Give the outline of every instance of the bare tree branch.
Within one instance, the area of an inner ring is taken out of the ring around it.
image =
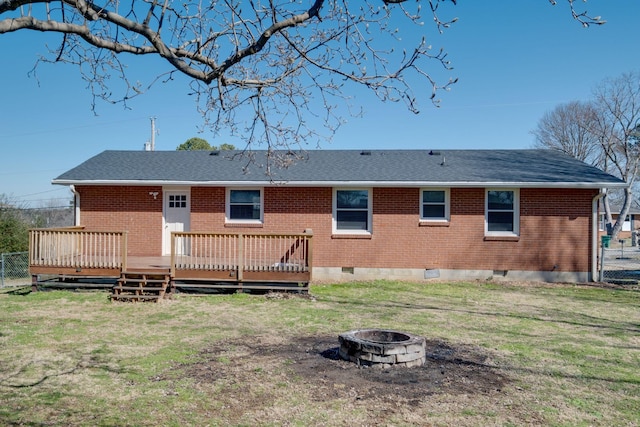
[[[581,160],[590,162],[619,177],[629,184],[621,196],[608,194],[605,206],[605,212],[614,239],[621,229],[635,198],[634,191],[640,168],[640,71],[634,71],[617,77],[604,80],[594,89],[592,102],[577,102],[561,105],[552,111],[544,115],[533,132],[536,137],[536,145],[540,147],[556,149]],[[614,224],[607,200],[612,197],[619,197],[621,209]]]
[[[562,152],[581,161],[597,166],[603,167],[603,157],[599,138],[593,131],[593,124],[597,117],[597,111],[593,103],[587,102],[574,101],[569,103],[559,105],[553,110],[547,113],[540,119],[536,128],[532,132],[536,139],[534,146],[538,148],[550,149]]]
[[[244,139],[248,147],[264,144],[270,149],[282,149],[286,152],[290,146],[299,147],[330,137],[344,121],[338,106],[353,107],[347,88],[354,85],[368,89],[382,101],[404,102],[410,111],[419,112],[417,99],[423,96],[437,106],[439,93],[447,90],[458,80],[450,75],[451,65],[444,49],[432,47],[429,31],[421,30],[415,38],[405,28],[423,28],[422,5],[426,4],[437,31],[441,33],[457,21],[455,17],[442,18],[450,13],[457,0],[375,0],[356,2],[344,0],[313,0],[308,3],[285,0],[226,0],[213,2],[154,0],[121,1],[117,0],[0,0],[0,34],[27,30],[62,34],[60,43],[38,62],[59,62],[76,65],[92,94],[94,111],[99,100],[124,104],[156,84],[186,77],[206,125],[216,132],[227,131]],[[141,83],[124,63],[132,56],[162,58],[165,68],[147,76],[146,83]],[[575,9],[574,0],[566,0],[573,18],[585,26],[605,22]],[[321,119],[323,126],[319,128],[308,119]]]

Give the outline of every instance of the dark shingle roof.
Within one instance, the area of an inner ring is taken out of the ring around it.
[[[596,168],[555,151],[543,150],[315,150],[295,153],[302,159],[295,159],[286,153],[277,154],[286,160],[290,157],[294,161],[287,167],[271,166],[269,175],[266,151],[257,151],[249,154],[238,151],[222,151],[216,154],[206,151],[104,151],[52,180],[56,184],[129,184],[251,185],[284,182],[294,185],[414,185],[481,186],[502,184],[516,186],[618,187],[625,186],[624,182]],[[252,162],[247,156],[253,156]]]

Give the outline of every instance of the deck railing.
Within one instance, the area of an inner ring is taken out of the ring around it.
[[[258,272],[297,273],[309,272],[312,264],[312,234],[229,234],[182,232],[174,232],[171,237],[173,250],[171,264],[173,269],[188,270],[236,270],[241,281],[243,272]]]
[[[253,234],[173,232],[171,236],[171,275],[179,279],[224,280],[237,281],[280,281],[309,282],[311,277],[312,255],[312,234]],[[33,229],[29,231],[30,246],[29,251],[29,263],[31,274],[86,275],[97,274],[110,276],[127,270],[127,232],[107,231],[89,231],[79,228],[59,228],[55,229]]]
[[[41,268],[53,267],[57,268],[92,269],[126,269],[127,258],[126,254],[127,242],[127,232],[101,231],[88,231],[73,227],[75,228],[33,229],[29,231],[29,261],[30,267]]]

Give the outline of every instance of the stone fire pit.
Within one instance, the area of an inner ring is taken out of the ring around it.
[[[339,335],[339,354],[342,359],[350,361],[362,366],[372,366],[386,368],[393,366],[400,366],[409,367],[422,366],[426,360],[426,342],[425,338],[398,331],[379,329],[362,329],[347,332]]]

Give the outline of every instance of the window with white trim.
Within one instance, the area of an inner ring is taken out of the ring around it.
[[[423,189],[421,192],[420,206],[421,205],[420,219],[424,221],[448,221],[450,213],[449,189]]]
[[[333,231],[336,233],[354,234],[371,233],[371,191],[368,189],[334,189],[333,198],[333,214],[334,224]]]
[[[228,222],[248,222],[253,223],[262,222],[263,218],[263,189],[227,189],[226,206],[226,217]]]
[[[486,235],[493,235],[514,236],[519,234],[519,190],[486,189],[485,229]]]

